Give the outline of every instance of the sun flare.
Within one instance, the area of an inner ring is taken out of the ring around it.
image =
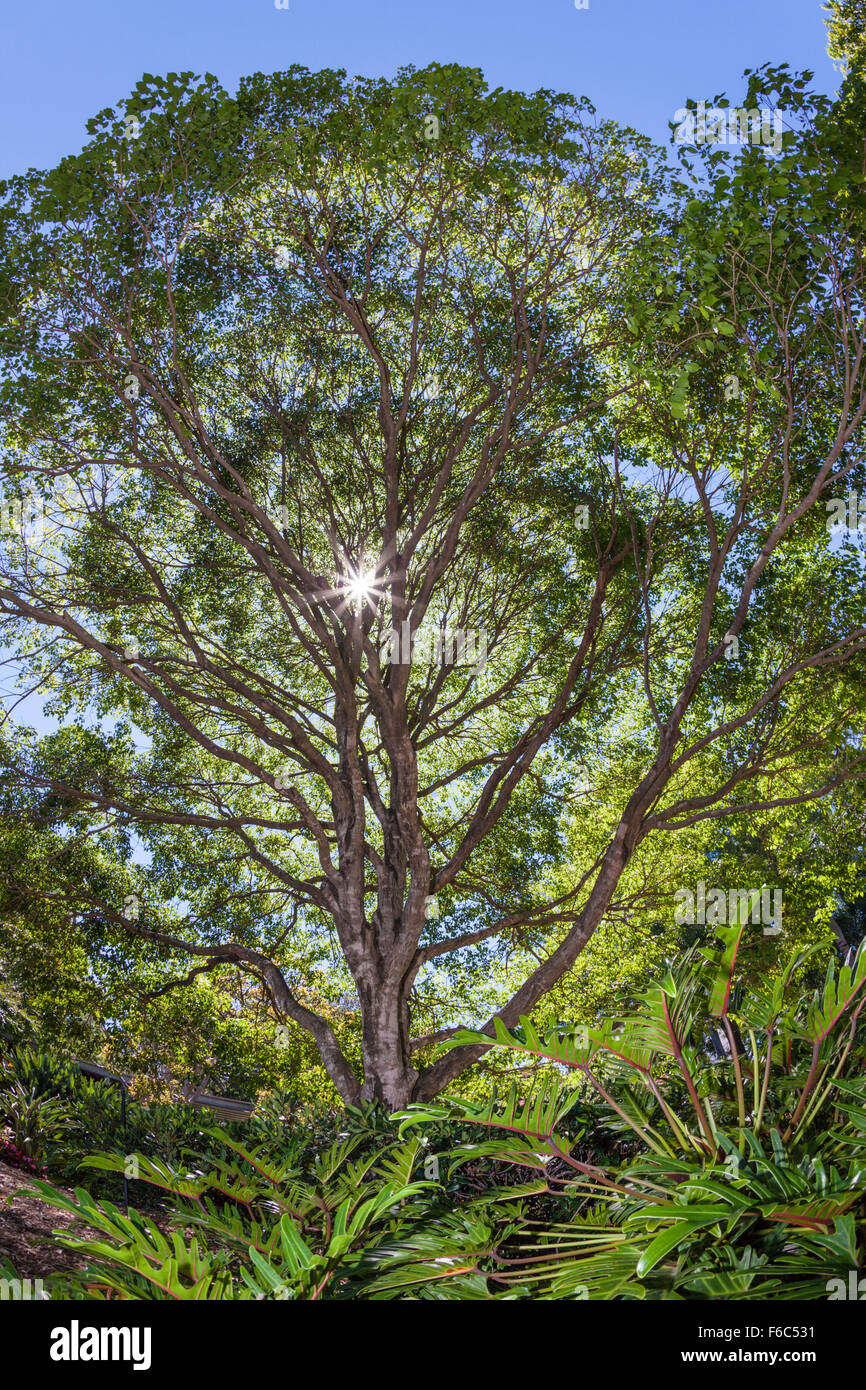
[[[374,591],[376,580],[376,573],[360,570],[348,578],[345,583],[345,591],[350,600],[359,603],[369,600]]]

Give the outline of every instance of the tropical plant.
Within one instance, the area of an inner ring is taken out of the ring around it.
[[[40,1096],[72,1096],[81,1084],[83,1077],[77,1064],[58,1057],[52,1053],[42,1052],[26,1046],[4,1049],[0,1058],[3,1069],[0,1073],[0,1088],[16,1080],[24,1087]]]
[[[13,1146],[37,1166],[41,1164],[50,1145],[79,1127],[70,1103],[59,1096],[42,1094],[35,1085],[28,1087],[16,1078],[4,1084],[0,1092],[0,1126],[6,1126]]]
[[[401,1130],[455,1113],[497,1136],[456,1152],[451,1169],[482,1155],[526,1170],[530,1181],[501,1197],[549,1195],[562,1198],[570,1214],[564,1223],[527,1223],[493,1275],[495,1286],[531,1288],[541,1297],[814,1298],[826,1293],[827,1281],[857,1267],[866,1207],[866,1083],[863,1079],[866,950],[848,967],[829,962],[822,991],[789,995],[789,987],[818,946],[794,951],[779,977],[738,997],[733,978],[745,927],[720,927],[718,948],[692,951],[649,991],[635,1015],[591,1029],[556,1029],[540,1037],[527,1017],[511,1033],[500,1025],[484,1043],[518,1057],[544,1058],[551,1066],[529,1095],[515,1082],[504,1102],[494,1097],[485,1106],[411,1107],[402,1117]],[[578,1158],[559,1127],[578,1094],[561,1071],[574,1074],[593,1090],[614,1132],[630,1133],[644,1151],[615,1170]],[[428,1276],[410,1241],[389,1253],[394,1267],[377,1288],[410,1287]],[[730,1061],[710,1064],[705,1035],[713,1023],[727,1036]],[[455,1038],[480,1044],[483,1033]]]
[[[549,1067],[529,1091],[516,1080],[505,1099],[411,1108],[395,1117],[373,1105],[347,1111],[343,1136],[316,1155],[307,1137],[287,1127],[277,1098],[255,1124],[252,1142],[242,1144],[218,1130],[206,1134],[211,1150],[229,1150],[203,1167],[201,1151],[189,1151],[185,1166],[138,1154],[134,1171],[141,1182],[171,1198],[168,1234],[154,1217],[120,1210],[79,1187],[72,1198],[38,1182],[34,1190],[104,1234],[101,1242],[61,1234],[59,1242],[88,1256],[87,1270],[58,1277],[60,1296],[153,1298],[598,1299],[816,1298],[860,1263],[866,1189],[862,1008],[866,998],[866,948],[850,967],[828,962],[823,989],[810,993],[798,981],[819,946],[794,950],[778,977],[744,993],[735,978],[745,927],[720,928],[717,947],[693,950],[648,991],[635,1014],[588,1029],[558,1027],[542,1037],[525,1017],[519,1030],[472,1037],[516,1060],[533,1055]],[[600,1121],[619,1142],[630,1135],[631,1155],[616,1165],[585,1150]],[[711,1062],[706,1041],[711,1026],[728,1038],[729,1060]],[[120,1174],[124,1157],[104,1154],[85,1160],[89,1169]],[[492,1186],[489,1173],[504,1164],[517,1181]],[[404,1136],[423,1124],[428,1142]],[[479,1142],[470,1132],[479,1125],[491,1134]]]
[[[361,1296],[377,1269],[371,1253],[386,1236],[400,1236],[427,1204],[436,1182],[415,1176],[425,1154],[424,1141],[392,1142],[365,1157],[355,1156],[364,1138],[363,1131],[332,1145],[314,1160],[312,1179],[305,1177],[295,1156],[274,1161],[263,1145],[247,1147],[214,1130],[213,1137],[230,1155],[214,1161],[206,1173],[175,1168],[164,1162],[136,1154],[137,1177],[172,1198],[169,1234],[155,1219],[132,1210],[127,1216],[112,1202],[99,1203],[81,1187],[71,1196],[38,1181],[29,1191],[102,1233],[102,1239],[87,1239],[59,1232],[58,1243],[88,1257],[83,1271],[61,1275],[51,1282],[54,1296],[168,1299],[343,1299]],[[119,1172],[125,1164],[118,1155],[96,1155],[86,1161],[90,1168]]]
[[[0,1133],[0,1161],[8,1166],[20,1169],[34,1176],[47,1176],[47,1170],[25,1154],[9,1139],[4,1138]]]

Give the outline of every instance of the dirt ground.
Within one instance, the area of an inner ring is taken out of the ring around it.
[[[82,1268],[85,1262],[83,1258],[55,1244],[51,1236],[52,1230],[76,1228],[75,1234],[84,1234],[85,1229],[68,1213],[61,1211],[34,1197],[12,1196],[18,1189],[29,1184],[29,1174],[0,1162],[0,1259],[9,1259],[22,1278],[43,1277],[62,1268]]]
[[[105,1239],[103,1235],[77,1221],[72,1214],[58,1209],[37,1198],[24,1195],[12,1196],[18,1189],[28,1186],[31,1180],[28,1174],[0,1162],[0,1261],[8,1258],[21,1278],[40,1278],[63,1269],[82,1269],[86,1262],[84,1257],[57,1244],[52,1235],[55,1230],[71,1231],[77,1236]],[[170,1218],[163,1212],[148,1210],[146,1214],[165,1232],[171,1225]],[[56,1190],[72,1195],[71,1189],[54,1184]]]

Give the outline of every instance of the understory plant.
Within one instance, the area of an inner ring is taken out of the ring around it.
[[[37,1140],[50,1178],[65,1185],[81,1179],[81,1156],[97,1151],[111,1152],[124,1157],[139,1152],[180,1165],[187,1150],[195,1150],[201,1162],[220,1150],[220,1143],[209,1134],[213,1113],[184,1104],[158,1103],[142,1104],[128,1095],[123,1105],[119,1087],[112,1080],[86,1076],[76,1063],[25,1047],[6,1048],[0,1056],[0,1118],[20,1139],[31,1133]],[[94,1194],[118,1200],[124,1191],[122,1172],[93,1174],[88,1184]],[[126,1184],[133,1201],[144,1201],[149,1195],[147,1188],[128,1180]],[[229,1134],[240,1135],[243,1128],[233,1124],[226,1127]],[[33,1142],[24,1146],[29,1153]]]
[[[451,1045],[482,1042],[520,1063],[527,1057],[549,1063],[529,1090],[517,1079],[503,1099],[410,1107],[396,1116],[347,1109],[342,1137],[315,1154],[301,1136],[286,1137],[276,1113],[253,1126],[246,1144],[217,1129],[208,1134],[217,1158],[189,1151],[185,1165],[137,1154],[132,1170],[167,1202],[165,1219],[123,1211],[80,1188],[70,1197],[41,1182],[33,1188],[43,1199],[76,1215],[101,1238],[59,1234],[59,1243],[86,1256],[86,1268],[51,1281],[55,1298],[464,1300],[571,1299],[820,1299],[861,1264],[866,1203],[866,1131],[863,1008],[866,997],[866,949],[848,966],[829,961],[822,989],[809,992],[800,981],[804,967],[821,945],[795,950],[775,978],[747,990],[735,982],[744,926],[719,927],[717,945],[692,950],[643,996],[634,1014],[590,1028],[557,1026],[542,1036],[527,1017],[514,1031],[462,1032]],[[631,1156],[612,1163],[609,1144],[595,1154],[586,1140],[602,1126]],[[119,1173],[129,1158],[107,1153],[85,1160],[91,1170]],[[711,1030],[727,1039],[728,1056],[713,1062],[706,1042]]]
[[[16,1078],[0,1089],[0,1132],[5,1131],[5,1136],[13,1150],[31,1161],[36,1168],[41,1166],[48,1147],[77,1128],[77,1122],[69,1104],[60,1097],[42,1094],[34,1087],[29,1088]]]
[[[215,1299],[330,1300],[356,1297],[378,1272],[374,1249],[387,1238],[400,1240],[429,1204],[437,1183],[422,1176],[426,1144],[416,1136],[358,1157],[365,1136],[362,1130],[332,1145],[315,1160],[313,1178],[305,1177],[298,1158],[273,1160],[264,1144],[249,1148],[214,1130],[211,1137],[229,1152],[203,1172],[178,1169],[165,1162],[134,1155],[135,1176],[171,1198],[164,1221],[97,1200],[82,1187],[69,1196],[40,1181],[28,1190],[102,1234],[99,1239],[58,1232],[58,1244],[87,1257],[84,1270],[57,1275],[50,1283],[53,1297],[84,1299],[210,1300]],[[109,1154],[90,1157],[87,1167],[121,1172],[124,1158]]]
[[[455,1151],[449,1169],[482,1156],[524,1170],[529,1180],[501,1197],[559,1198],[563,1220],[523,1221],[518,1238],[499,1250],[492,1287],[515,1287],[541,1298],[826,1298],[830,1280],[847,1275],[862,1259],[866,1146],[863,1007],[866,1002],[866,952],[840,968],[830,959],[821,991],[798,990],[795,978],[821,945],[794,951],[776,978],[748,991],[735,987],[736,963],[746,929],[740,922],[717,931],[718,945],[691,951],[644,995],[634,1015],[593,1028],[555,1028],[541,1037],[527,1017],[514,1032],[497,1023],[495,1037],[465,1030],[448,1044],[478,1043],[551,1064],[529,1095],[515,1081],[507,1097],[479,1107],[453,1103],[447,1111],[486,1130],[489,1137]],[[592,1091],[610,1129],[633,1136],[642,1152],[615,1170],[578,1158],[578,1148],[562,1134],[562,1121],[576,1101],[575,1081]],[[390,1253],[392,1265],[375,1287],[406,1290],[438,1276],[411,1241]],[[402,1115],[402,1131],[443,1118],[447,1107],[412,1107]],[[728,1040],[728,1060],[711,1063],[706,1037],[713,1027]]]

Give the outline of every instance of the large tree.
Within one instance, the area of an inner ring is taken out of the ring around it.
[[[477,1046],[430,1058],[430,1046],[483,1005],[511,1026],[565,976],[615,903],[619,882],[648,836],[812,800],[862,775],[862,583],[857,562],[828,552],[825,500],[863,483],[863,141],[850,100],[844,121],[782,73],[753,77],[748,103],[775,98],[790,114],[784,148],[702,149],[700,167],[674,178],[648,143],[562,95],[488,92],[477,71],[434,67],[380,83],[298,71],[245,81],[236,99],[187,75],[144,79],[122,113],[102,112],[81,155],[6,185],[2,215],[4,472],[24,515],[3,539],[0,609],[34,688],[53,689],[56,713],[78,712],[78,729],[34,748],[11,732],[4,743],[8,794],[19,811],[75,837],[121,836],[146,851],[132,896],[70,876],[62,887],[70,916],[99,913],[100,949],[121,955],[128,940],[183,970],[242,969],[266,986],[277,1014],[308,1029],[340,1094],[401,1104],[435,1095],[480,1055]],[[352,1068],[327,1017],[309,1005],[311,975],[339,960],[362,1015],[363,1067]],[[603,834],[566,885],[553,872],[578,816],[604,782]],[[38,498],[45,524],[25,524]]]

